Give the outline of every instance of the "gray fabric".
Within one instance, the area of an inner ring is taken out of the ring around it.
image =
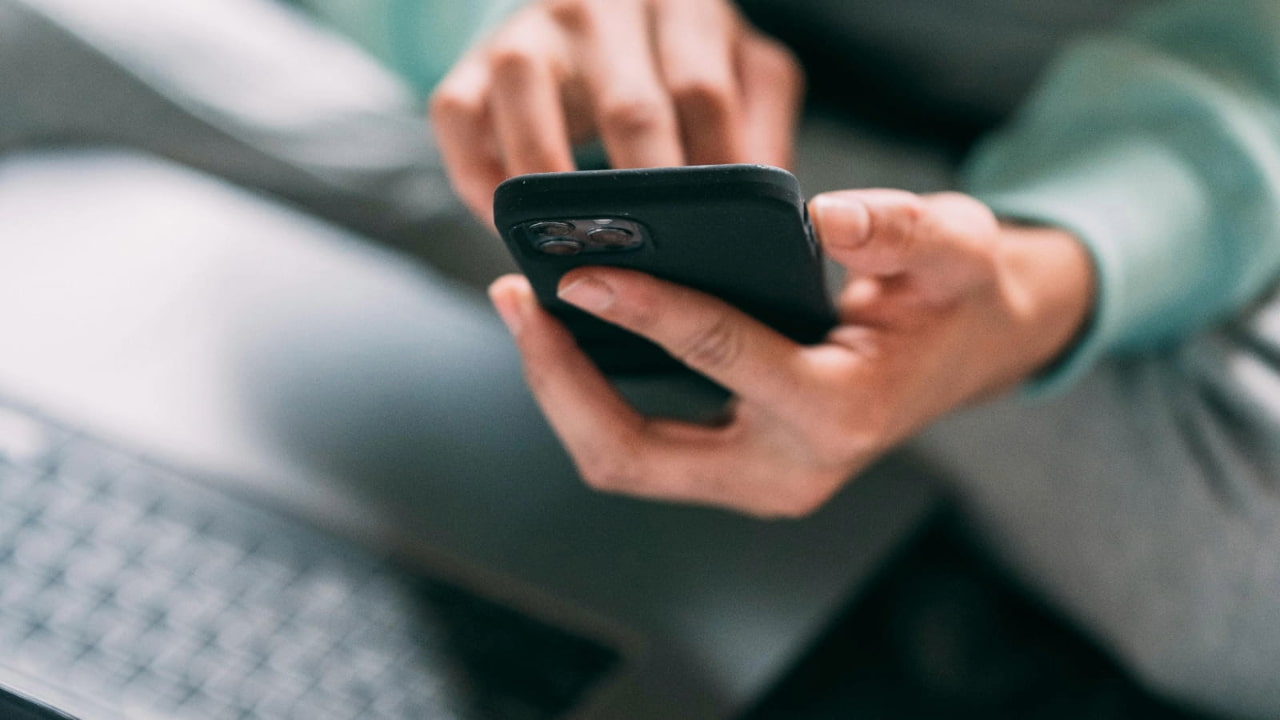
[[[1280,461],[1280,299],[1272,298],[1232,324],[1191,339],[1170,353],[1117,359],[1102,366],[1065,396],[1035,406],[1009,402],[975,410],[934,430],[918,445],[952,473],[955,486],[992,548],[1052,602],[1113,650],[1156,690],[1230,716],[1265,718],[1280,717]]]

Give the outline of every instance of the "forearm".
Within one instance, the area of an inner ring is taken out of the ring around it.
[[[968,167],[968,188],[1003,216],[1067,228],[1087,246],[1097,269],[1097,302],[1086,332],[1046,384],[1065,384],[1106,350],[1150,347],[1173,341],[1237,310],[1264,289],[1280,269],[1280,203],[1280,82],[1273,76],[1280,65],[1280,7],[1264,2],[1200,3],[1176,3],[1146,17],[1123,33],[1088,41],[1067,55],[1008,130],[980,149]]]

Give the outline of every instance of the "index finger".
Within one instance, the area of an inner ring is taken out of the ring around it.
[[[583,480],[597,490],[665,500],[718,506],[768,516],[793,515],[795,491],[776,462],[769,444],[762,442],[758,429],[736,420],[728,426],[706,427],[673,420],[643,418],[633,410],[580,350],[568,332],[539,307],[526,280],[518,276],[504,276],[489,288],[494,304],[512,332],[521,355],[529,386],[547,419],[572,458]]]
[[[489,293],[494,305],[510,330],[521,352],[527,382],[557,435],[575,458],[602,455],[618,456],[633,450],[641,442],[644,418],[637,413],[578,348],[570,335],[538,307],[526,278],[510,275],[501,277],[490,286]]]
[[[560,298],[604,319],[654,341],[683,363],[727,388],[740,397],[786,415],[803,414],[806,403],[806,361],[800,345],[715,297],[637,272],[605,267],[588,267],[565,274],[560,286]]]
[[[430,101],[430,116],[435,129],[438,148],[451,185],[475,216],[483,221],[492,222],[492,197],[494,189],[506,176],[503,164],[497,154],[487,90],[490,80],[488,68],[474,55],[462,61],[438,86]]]

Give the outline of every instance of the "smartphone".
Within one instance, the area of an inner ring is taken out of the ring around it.
[[[763,165],[719,165],[617,170],[599,170],[525,175],[511,178],[495,189],[495,224],[522,271],[527,275],[540,303],[566,325],[586,353],[608,374],[662,373],[682,367],[656,344],[559,301],[555,293],[560,279],[568,270],[587,265],[612,266],[640,271],[717,296],[801,343],[818,343],[835,324],[836,316],[825,286],[822,258],[809,222],[804,198],[795,177],[784,170]]]

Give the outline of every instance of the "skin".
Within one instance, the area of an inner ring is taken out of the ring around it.
[[[821,345],[800,346],[715,298],[638,273],[609,268],[583,268],[566,275],[559,296],[581,308],[652,339],[681,360],[735,393],[726,422],[713,428],[638,415],[583,355],[566,331],[538,306],[524,277],[504,276],[490,288],[493,302],[515,337],[532,391],[589,485],[600,490],[666,500],[719,506],[763,517],[798,517],[813,512],[869,463],[947,412],[1006,391],[1050,362],[1079,330],[1087,314],[1093,284],[1087,255],[1071,235],[1054,229],[1002,226],[979,202],[957,193],[922,197],[890,190],[832,192],[813,199],[810,211],[827,254],[847,268],[851,277],[837,300],[841,323]]]
[[[624,168],[750,162],[789,167],[796,119],[803,92],[803,74],[787,49],[751,28],[732,6],[722,0],[557,0],[532,4],[519,12],[486,41],[468,53],[442,81],[430,100],[430,113],[448,174],[456,192],[480,220],[491,220],[493,190],[504,179],[517,174],[573,170],[572,145],[599,138],[613,167]]]
[[[813,512],[873,460],[946,413],[1014,388],[1058,357],[1088,322],[1096,284],[1088,254],[1074,237],[1059,229],[1001,224],[981,202],[957,193],[922,196],[894,190],[852,190],[819,195],[809,204],[814,226],[826,253],[849,271],[837,303],[841,322],[820,345],[800,346],[715,298],[635,272],[603,267],[580,268],[564,276],[560,298],[650,339],[735,394],[724,422],[713,427],[642,416],[627,404],[556,321],[539,307],[525,278],[503,276],[489,289],[493,303],[515,338],[532,392],[587,483],[601,491],[722,507],[762,517],[797,517]],[[803,79],[789,54],[748,26],[723,0],[548,0],[528,7],[461,61],[432,98],[432,115],[453,184],[475,214],[489,218],[493,187],[510,174],[573,169],[570,147],[598,135],[615,167],[759,161],[784,167],[789,160]]]

